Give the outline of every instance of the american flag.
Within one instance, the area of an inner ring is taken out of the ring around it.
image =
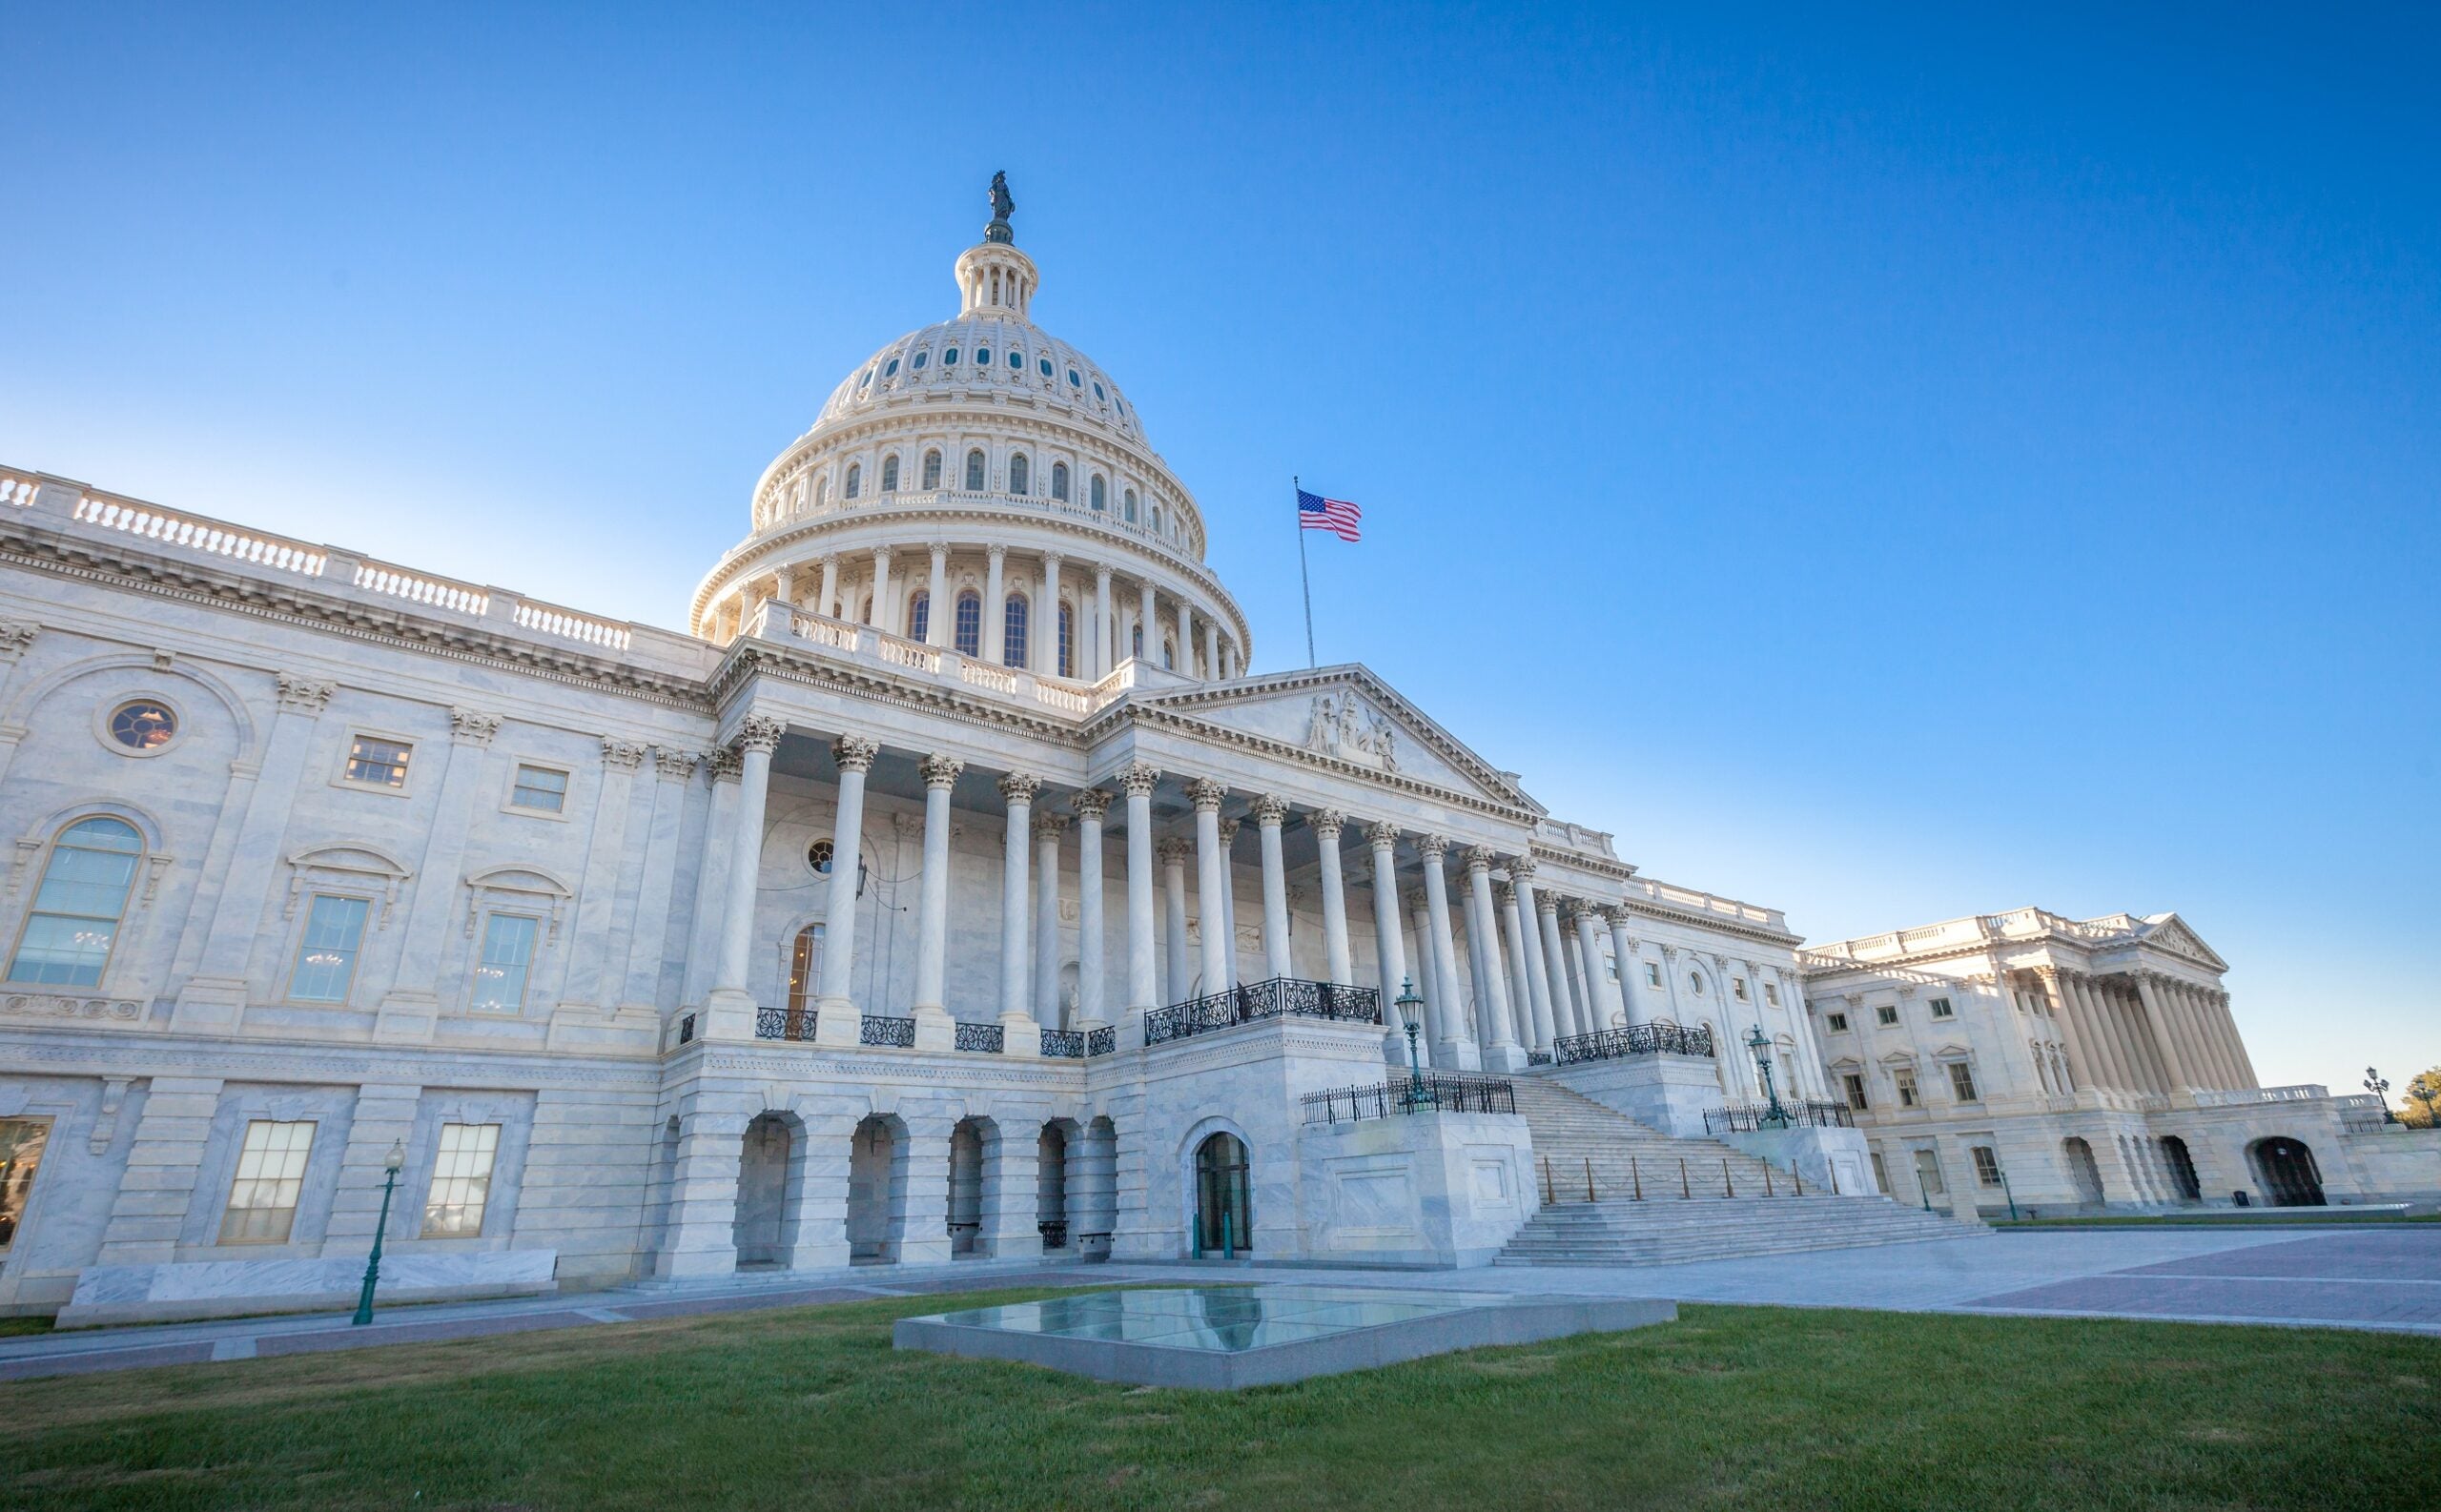
[[[1301,528],[1329,530],[1344,541],[1354,542],[1360,541],[1361,508],[1354,502],[1324,498],[1300,488],[1297,497]]]

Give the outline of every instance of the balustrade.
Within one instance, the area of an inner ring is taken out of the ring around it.
[[[1005,1026],[997,1023],[975,1023],[960,1021],[954,1025],[954,1048],[958,1051],[993,1053],[1003,1053],[1005,1045]]]
[[[892,1048],[913,1048],[914,1041],[915,1020],[912,1017],[893,1017],[863,1015],[860,1022],[859,1044],[867,1046]]]
[[[1704,1115],[1707,1135],[1733,1133],[1752,1133],[1794,1127],[1835,1128],[1853,1128],[1853,1111],[1844,1103],[1830,1101],[1782,1101],[1775,1109],[1770,1105],[1738,1106],[1709,1110]]]
[[[1668,1053],[1710,1057],[1715,1053],[1712,1032],[1703,1026],[1686,1027],[1662,1023],[1648,1023],[1557,1039],[1554,1046],[1554,1062],[1562,1066],[1587,1061],[1621,1057],[1633,1054]]]
[[[1377,1024],[1382,1022],[1381,995],[1377,989],[1282,977],[1247,984],[1156,1011],[1146,1015],[1146,1044],[1151,1045],[1266,1018],[1292,1015]]]
[[[1438,1072],[1424,1072],[1396,1076],[1378,1084],[1331,1089],[1303,1095],[1302,1102],[1306,1124],[1324,1124],[1431,1113],[1516,1114],[1513,1082],[1504,1078]]]

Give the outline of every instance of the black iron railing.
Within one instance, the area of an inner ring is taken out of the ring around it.
[[[1086,1052],[1084,1032],[1079,1031],[1063,1031],[1045,1028],[1040,1032],[1040,1052],[1042,1056],[1056,1058],[1083,1058]]]
[[[975,1023],[961,1021],[955,1024],[954,1046],[956,1051],[996,1053],[1004,1052],[1005,1027],[997,1023]]]
[[[691,1012],[683,1016],[681,1022],[678,1042],[682,1046],[690,1042],[694,1038],[696,1024],[696,1015]]]
[[[891,1017],[865,1015],[860,1020],[859,1043],[866,1046],[910,1048],[913,1047],[915,1021],[913,1017]]]
[[[1068,1246],[1069,1224],[1064,1220],[1040,1220],[1037,1225],[1045,1250],[1063,1249]]]
[[[1116,1049],[1116,1029],[1111,1026],[1090,1031],[1087,1035],[1086,1055],[1090,1057],[1112,1053]]]
[[[1552,1052],[1546,1051],[1528,1051],[1528,1067],[1539,1066],[1548,1066],[1553,1064]]]
[[[1649,1023],[1557,1039],[1554,1048],[1555,1064],[1562,1065],[1637,1054],[1671,1053],[1710,1057],[1714,1054],[1713,1037],[1709,1027]]]
[[[1152,1045],[1266,1018],[1292,1015],[1377,1024],[1382,1022],[1381,997],[1378,989],[1289,978],[1277,978],[1247,984],[1156,1011],[1146,1015],[1146,1044]]]
[[[1827,1101],[1783,1101],[1777,1105],[1777,1117],[1770,1105],[1751,1105],[1710,1110],[1703,1115],[1707,1134],[1759,1132],[1791,1127],[1841,1128],[1853,1127],[1852,1112],[1845,1103]]]
[[[1445,1073],[1428,1072],[1395,1076],[1380,1084],[1333,1089],[1306,1094],[1302,1098],[1305,1123],[1333,1123],[1425,1113],[1516,1114],[1513,1083],[1504,1078]]]
[[[810,1010],[793,1011],[775,1008],[758,1008],[756,1011],[755,1038],[809,1042],[814,1040],[817,1013]]]

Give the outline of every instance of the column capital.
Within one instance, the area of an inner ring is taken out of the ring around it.
[[[889,544],[877,545],[872,549],[872,554],[877,565],[887,565],[893,550]]]
[[[1071,822],[1068,816],[1052,809],[1046,808],[1035,812],[1032,817],[1033,831],[1036,840],[1056,842],[1069,829]]]
[[[654,746],[652,752],[657,776],[665,780],[689,781],[705,758],[704,753],[680,747]]]
[[[1107,563],[1096,562],[1095,572],[1097,587],[1106,590],[1114,579],[1114,571]]]
[[[631,772],[638,769],[647,753],[647,747],[641,744],[619,741],[605,737],[601,744],[605,768]]]
[[[1364,825],[1365,837],[1370,848],[1377,850],[1394,850],[1401,834],[1400,827],[1393,822],[1383,820],[1368,820]]]
[[[1507,881],[1494,881],[1491,886],[1495,903],[1505,909],[1513,905],[1515,901],[1514,885]]]
[[[1520,854],[1507,859],[1506,868],[1512,881],[1529,883],[1538,872],[1538,865],[1529,854]]]
[[[1004,562],[1009,548],[1004,543],[993,542],[986,545],[987,562],[995,565]]]
[[[736,746],[723,746],[708,753],[708,759],[710,769],[710,778],[713,783],[740,781],[742,776],[742,758]]]
[[[35,623],[17,621],[0,621],[0,661],[15,661],[29,649],[41,630]]]
[[[454,705],[449,710],[453,744],[486,747],[495,737],[504,716]],[[605,737],[605,747],[610,742]]]
[[[1621,905],[1610,905],[1601,910],[1604,917],[1615,930],[1623,930],[1632,927],[1635,917],[1632,910]],[[1635,936],[1627,936],[1628,944],[1631,950],[1640,943]]]
[[[1407,889],[1402,893],[1401,900],[1404,907],[1411,912],[1424,910],[1429,908],[1428,894],[1421,888]]]
[[[919,764],[919,772],[928,789],[944,789],[952,787],[964,769],[965,764],[961,759],[936,753],[925,757]]]
[[[1187,794],[1197,811],[1217,813],[1228,791],[1226,786],[1208,778],[1197,778],[1187,784]]]
[[[1536,894],[1536,908],[1538,914],[1557,915],[1561,900],[1555,892],[1542,891]]]
[[[742,720],[735,744],[741,752],[759,751],[768,754],[775,750],[786,730],[786,724],[779,719],[760,714],[749,714]]]
[[[1466,850],[1464,858],[1467,868],[1470,874],[1479,871],[1487,874],[1498,863],[1500,858],[1490,848],[1483,846],[1472,846]]]
[[[1341,811],[1327,807],[1311,811],[1307,820],[1308,826],[1319,838],[1326,842],[1336,842],[1347,823],[1346,816]]]
[[[843,734],[834,741],[832,750],[835,762],[842,773],[870,771],[880,748],[877,742],[860,735]]]
[[[319,715],[337,690],[336,683],[312,680],[294,674],[284,672],[276,674],[278,705],[282,708]]]
[[[1156,854],[1164,866],[1177,865],[1182,866],[1193,858],[1194,846],[1191,841],[1177,836],[1158,841],[1155,848]]]
[[[1041,779],[1030,774],[1013,771],[1003,775],[996,783],[997,790],[1011,806],[1030,805],[1041,786]]]
[[[1276,795],[1266,793],[1256,797],[1252,807],[1253,817],[1261,828],[1277,828],[1283,823],[1289,808],[1288,801]]]
[[[1422,859],[1428,865],[1439,866],[1443,861],[1450,845],[1447,837],[1435,833],[1426,833],[1415,837],[1414,844]]]
[[[934,541],[927,544],[927,548],[936,569],[944,564],[950,548],[947,542],[942,541]]]
[[[1071,799],[1071,807],[1077,819],[1097,824],[1106,818],[1112,800],[1108,791],[1096,787],[1088,787],[1077,791]]]
[[[1131,797],[1149,797],[1162,775],[1159,770],[1148,764],[1138,761],[1131,763],[1115,774],[1117,781],[1124,793]]]

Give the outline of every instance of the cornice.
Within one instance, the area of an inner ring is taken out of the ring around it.
[[[727,707],[754,678],[766,677],[891,705],[946,717],[979,727],[1014,731],[1063,746],[1080,747],[1084,745],[1077,725],[1058,723],[1056,719],[971,699],[950,686],[900,678],[880,667],[831,661],[747,637],[739,637],[710,682],[710,705],[714,710]]]
[[[1282,741],[1182,715],[1168,706],[1140,706],[1124,700],[1090,719],[1086,727],[1087,744],[1097,744],[1125,727],[1167,729],[1215,744],[1239,747],[1272,761],[1295,765],[1490,816],[1508,824],[1530,826],[1534,816],[1528,811],[1393,773],[1330,757]]]

